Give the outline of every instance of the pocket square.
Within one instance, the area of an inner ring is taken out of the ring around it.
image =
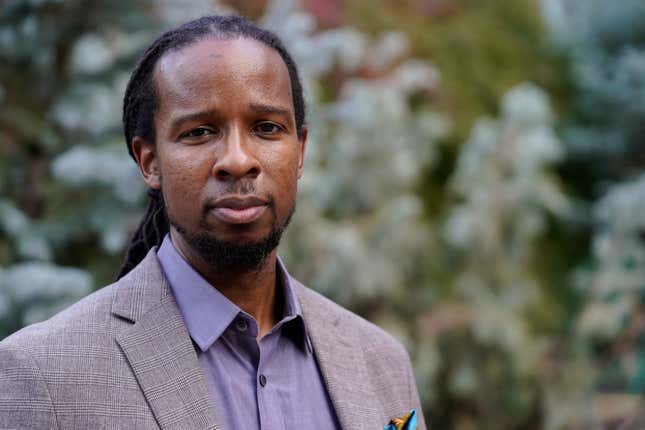
[[[417,417],[416,412],[413,408],[412,410],[403,416],[399,418],[393,418],[390,423],[384,426],[384,430],[417,430]]]

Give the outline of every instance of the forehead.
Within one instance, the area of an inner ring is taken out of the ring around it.
[[[217,102],[246,101],[250,103],[272,101],[292,110],[291,85],[287,68],[279,53],[274,49],[256,40],[244,38],[228,40],[205,39],[166,54],[158,62],[154,75],[159,111],[169,107],[186,108],[197,108]]]

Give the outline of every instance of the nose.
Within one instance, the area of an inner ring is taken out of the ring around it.
[[[218,150],[217,160],[213,167],[213,173],[216,178],[224,181],[241,179],[247,177],[257,177],[260,173],[261,169],[258,160],[253,152],[247,137],[238,129],[230,133]]]

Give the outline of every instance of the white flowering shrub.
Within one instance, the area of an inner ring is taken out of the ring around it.
[[[295,277],[381,325],[402,340],[411,352],[426,413],[437,429],[594,428],[593,388],[642,390],[645,385],[641,333],[645,252],[642,220],[645,180],[641,175],[645,84],[645,10],[641,0],[540,0],[558,49],[570,60],[572,100],[556,99],[561,116],[557,119],[547,92],[531,82],[514,86],[490,109],[496,115],[481,117],[463,140],[464,119],[439,115],[433,100],[463,103],[464,98],[448,94],[434,65],[411,55],[418,40],[399,31],[364,32],[349,24],[319,28],[315,17],[305,11],[310,2],[270,0],[259,23],[279,34],[298,63],[308,105],[308,140],[304,175],[299,184],[298,208],[280,251]],[[113,279],[130,235],[141,217],[145,189],[123,143],[120,119],[123,91],[135,59],[160,30],[208,13],[228,13],[253,2],[148,0],[103,2],[32,0],[5,2],[0,10],[0,211],[0,337],[42,319]],[[447,23],[460,11],[474,11],[476,2],[417,2],[445,14]],[[474,71],[477,91],[463,94],[489,94],[495,70],[490,61],[474,62],[490,69]],[[476,19],[466,34],[438,31],[460,45],[481,30]],[[515,55],[514,47],[493,43],[492,56]],[[577,255],[559,265],[551,260]],[[573,303],[579,296],[588,300],[584,306]]]
[[[645,114],[645,107],[642,102],[645,92],[645,3],[639,0],[624,0],[614,3],[601,0],[542,0],[547,22],[552,28],[554,38],[572,60],[572,84],[576,90],[573,109],[575,115],[563,130],[570,157],[592,163],[590,169],[604,175],[622,175],[625,169],[629,170],[631,158],[640,156],[642,149],[643,118]]]
[[[559,47],[571,57],[574,93],[573,101],[574,115],[565,123],[563,135],[571,161],[581,168],[578,181],[592,184],[584,198],[589,208],[586,220],[591,243],[588,259],[577,268],[572,278],[580,293],[587,301],[576,321],[576,334],[587,343],[596,366],[595,384],[598,391],[641,393],[645,390],[645,358],[642,354],[643,346],[642,310],[644,246],[642,213],[645,184],[643,177],[643,136],[645,120],[645,3],[638,0],[625,0],[615,3],[592,0],[543,0],[543,9]]]
[[[569,205],[549,167],[563,158],[563,148],[553,129],[553,120],[546,94],[533,84],[523,84],[510,90],[502,101],[502,111],[500,120],[482,120],[476,123],[470,138],[460,153],[451,186],[464,198],[463,203],[456,205],[447,223],[445,232],[448,242],[461,247],[466,247],[472,252],[472,245],[482,247],[482,254],[498,260],[500,254],[509,251],[506,259],[509,265],[516,266],[518,260],[526,259],[533,239],[545,231],[547,214],[562,216],[569,210]]]
[[[300,68],[309,108],[308,114],[309,134],[304,175],[300,184],[298,210],[281,251],[295,274],[315,288],[347,305],[356,307],[365,302],[403,296],[418,266],[422,265],[431,241],[429,230],[421,223],[422,205],[414,190],[423,168],[431,165],[434,155],[433,142],[447,131],[447,123],[427,107],[413,109],[408,101],[412,96],[436,90],[440,80],[433,65],[417,60],[406,60],[408,43],[401,33],[386,33],[374,41],[350,26],[315,32],[314,18],[298,10],[296,2],[274,0],[262,21],[263,25],[277,33],[285,42]],[[329,74],[338,69],[348,76],[336,90],[337,95],[330,101],[324,101],[321,86]],[[361,71],[374,77],[361,77]]]
[[[441,408],[447,398],[484,412],[472,421],[476,428],[494,428],[508,418],[509,409],[513,411],[513,424],[503,428],[523,428],[534,424],[535,416],[541,416],[541,428],[558,429],[591,424],[589,401],[589,366],[574,345],[562,345],[558,339],[535,329],[533,312],[549,302],[549,289],[536,261],[553,220],[567,220],[575,214],[574,206],[563,190],[554,168],[565,157],[564,144],[554,131],[554,117],[548,95],[533,83],[522,83],[509,90],[501,101],[499,117],[479,119],[460,151],[448,185],[454,196],[454,204],[449,206],[440,232],[446,247],[443,254],[450,255],[452,294],[429,310],[420,325],[425,334],[420,340],[419,350],[428,355],[429,360],[418,359],[417,366],[422,383],[429,392],[429,410]],[[566,361],[562,363],[551,356],[558,350],[566,351]],[[553,368],[545,364],[554,361]]]
[[[10,315],[21,315],[23,324],[30,324],[48,318],[51,314],[68,306],[91,291],[93,283],[90,275],[82,270],[71,268],[61,268],[47,263],[29,262],[14,265],[0,273],[0,290],[3,294],[1,299],[5,307],[4,311]]]
[[[429,230],[421,225],[422,203],[413,191],[423,168],[433,163],[433,141],[447,131],[446,122],[425,105],[412,109],[409,99],[436,90],[439,82],[437,71],[425,62],[407,59],[408,41],[401,33],[390,32],[373,39],[348,26],[318,32],[313,18],[300,10],[296,2],[272,1],[262,23],[282,36],[299,64],[309,106],[309,138],[305,174],[302,181],[297,215],[282,251],[296,274],[310,281],[314,287],[347,304],[358,306],[362,301],[398,297],[419,272],[428,251]],[[65,26],[52,27],[53,17],[35,13],[48,2],[30,5],[31,11],[7,9],[5,18],[15,23],[3,30],[4,54],[17,69],[21,51],[12,49],[16,39],[28,35],[34,39],[31,50],[51,62],[55,46],[38,47],[36,41],[48,37],[47,31],[59,31],[69,49],[60,61],[68,75],[44,107],[49,135],[33,137],[48,152],[43,160],[46,175],[39,181],[53,193],[34,198],[38,210],[19,204],[20,193],[5,195],[0,203],[0,227],[9,244],[7,257],[0,261],[4,277],[21,264],[21,273],[34,270],[33,278],[46,268],[35,262],[47,262],[53,268],[66,260],[78,262],[77,253],[84,254],[89,263],[102,256],[105,261],[97,286],[109,279],[139,217],[144,188],[122,142],[120,119],[121,99],[132,61],[158,30],[149,23],[135,29],[133,24],[146,19],[131,12],[109,28],[98,26],[73,35],[64,34]],[[228,11],[216,2],[182,3],[162,1],[155,3],[156,19],[168,26],[208,13]],[[32,137],[30,126],[20,124],[9,133],[14,145],[21,149]],[[327,77],[338,69],[347,76],[330,99]],[[45,76],[49,66],[35,64],[25,72],[31,77]],[[73,21],[76,1],[58,8]],[[1,185],[8,187],[12,176],[8,170]],[[123,5],[117,2],[111,11],[115,16]],[[2,85],[17,86],[8,75]],[[45,278],[53,280],[58,272],[52,269]],[[70,296],[80,297],[80,290],[71,288]],[[11,302],[13,296],[5,290],[4,302]],[[12,328],[25,324],[25,315]]]
[[[0,338],[23,326],[46,318],[113,278],[128,238],[140,215],[143,191],[136,168],[125,151],[121,128],[121,101],[132,62],[156,31],[143,12],[147,2],[129,2],[93,3],[40,0],[25,2],[7,2],[0,10],[0,62],[4,63],[0,76],[0,121],[3,141],[0,150]]]
[[[593,211],[595,228],[592,244],[593,262],[590,267],[582,268],[577,272],[575,279],[580,289],[586,294],[588,301],[578,320],[578,333],[592,345],[607,351],[600,359],[600,387],[611,390],[621,389],[631,392],[641,392],[645,387],[644,359],[641,355],[643,329],[641,322],[645,316],[643,309],[645,293],[645,224],[642,215],[645,205],[645,176],[641,175],[637,178],[610,187],[605,195],[594,204]]]

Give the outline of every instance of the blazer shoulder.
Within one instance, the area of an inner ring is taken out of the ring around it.
[[[51,317],[47,320],[29,325],[10,335],[0,342],[0,345],[14,346],[28,350],[41,349],[45,347],[63,343],[65,339],[77,335],[84,330],[91,330],[94,337],[111,330],[113,318],[111,314],[111,309],[117,283],[102,288],[92,293]]]
[[[398,360],[409,361],[409,355],[402,343],[392,335],[373,323],[334,302],[328,298],[304,285],[298,281],[294,280],[297,295],[303,308],[309,310],[308,314],[312,314],[316,318],[328,319],[330,323],[337,325],[341,324],[347,333],[354,333],[355,339],[365,352],[388,356]]]
[[[89,295],[45,321],[30,325],[9,336],[0,342],[0,428],[59,428],[58,418],[56,410],[56,392],[60,403],[60,388],[57,382],[63,380],[61,374],[73,379],[74,372],[81,368],[78,362],[84,360],[82,351],[92,350],[104,356],[110,355],[111,347],[111,334],[110,311],[114,286],[108,286]],[[67,369],[63,373],[60,369]]]
[[[40,368],[27,351],[17,345],[12,345],[8,343],[0,342],[0,428],[46,428],[57,429],[58,425],[51,395]]]
[[[404,413],[413,408],[419,412],[419,430],[426,429],[409,354],[401,342],[379,327],[296,281],[294,287],[302,308],[305,324],[309,328],[315,328],[318,334],[325,333],[325,347],[330,348],[337,343],[342,343],[360,350],[360,365],[352,369],[350,374],[361,375],[371,381],[374,392],[381,405],[388,405],[393,409],[385,415]],[[331,354],[325,354],[328,360],[335,361],[336,365],[343,363],[344,357]]]
[[[42,350],[44,345],[55,347],[70,343],[95,346],[92,342],[101,342],[112,336],[121,328],[129,325],[126,321],[136,321],[139,316],[158,303],[170,292],[156,257],[156,247],[153,247],[142,261],[126,275],[115,282],[97,290],[45,321],[28,326],[9,336],[1,342],[32,345]]]

